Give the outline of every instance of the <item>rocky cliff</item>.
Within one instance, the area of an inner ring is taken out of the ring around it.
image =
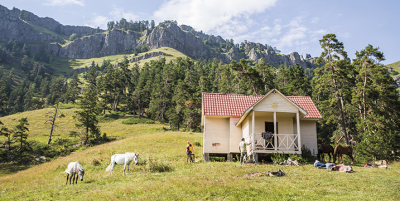
[[[30,49],[36,52],[43,48],[46,52],[57,56],[71,58],[88,58],[99,57],[127,52],[132,53],[137,45],[146,44],[150,50],[161,47],[171,47],[193,58],[211,59],[215,58],[229,64],[233,59],[237,61],[243,58],[253,60],[257,63],[263,61],[268,62],[275,66],[284,65],[294,65],[298,63],[304,68],[315,68],[315,58],[304,59],[302,56],[295,52],[288,55],[278,54],[271,48],[258,43],[249,42],[241,43],[240,49],[238,44],[229,46],[229,40],[226,40],[219,36],[208,35],[202,32],[196,32],[192,27],[185,25],[178,26],[175,22],[167,22],[161,23],[152,30],[147,30],[141,33],[132,31],[126,31],[114,29],[106,32],[100,29],[101,33],[93,34],[96,30],[90,27],[78,26],[65,26],[53,19],[48,17],[42,18],[37,16],[30,12],[14,8],[10,10],[0,5],[0,40],[5,42],[10,40],[47,42],[46,46],[32,44]],[[60,41],[61,37],[70,36],[74,32],[79,38],[64,46],[54,42]],[[54,32],[39,31],[41,28],[49,30]]]
[[[58,34],[68,36],[74,33],[79,37],[82,37],[96,32],[96,30],[90,27],[82,26],[75,26],[63,25],[51,18],[47,17],[42,18],[37,16],[29,11],[21,10],[14,8],[10,10],[4,6],[0,5],[0,40],[4,41],[6,42],[10,40],[27,41],[31,40],[33,41],[48,42],[59,41],[61,38],[57,35]],[[56,34],[41,32],[35,29],[31,24],[40,26],[56,33]],[[98,30],[102,32],[104,30]]]

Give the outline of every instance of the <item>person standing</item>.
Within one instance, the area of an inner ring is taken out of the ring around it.
[[[248,147],[251,143],[252,142],[248,143],[244,141],[245,139],[246,138],[242,138],[240,143],[239,143],[240,159],[241,166],[243,163],[243,161],[246,156],[247,158],[247,145]]]
[[[191,141],[187,141],[188,144],[186,148],[187,159],[187,163],[190,159],[190,162],[194,163],[193,162],[192,154],[193,152],[193,145],[189,142]]]

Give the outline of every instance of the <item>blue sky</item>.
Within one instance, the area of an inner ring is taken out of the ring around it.
[[[386,60],[382,63],[389,64],[400,60],[397,48],[400,44],[399,40],[400,30],[399,22],[400,16],[400,1],[344,0],[331,1],[317,0],[218,0],[156,0],[138,1],[116,0],[112,1],[94,0],[3,0],[0,4],[10,9],[14,7],[32,12],[41,17],[50,17],[65,25],[82,25],[105,28],[108,21],[116,21],[122,18],[135,21],[140,20],[153,20],[157,23],[166,20],[177,20],[178,24],[190,25],[198,31],[202,31],[208,34],[219,35],[226,39],[234,39],[235,44],[245,40],[270,45],[280,50],[285,54],[296,52],[303,55],[308,53],[314,56],[319,56],[322,50],[318,42],[326,33],[334,33],[340,41],[344,43],[345,49],[348,53],[350,58],[354,58],[355,52],[365,48],[369,44],[379,48],[385,54]]]

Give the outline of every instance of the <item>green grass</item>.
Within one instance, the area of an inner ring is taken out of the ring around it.
[[[66,42],[69,38],[70,37],[62,34],[59,34],[53,31],[41,26],[22,20],[24,22],[28,24],[36,31],[40,33],[44,33],[49,34],[53,36],[57,36],[65,40]]]
[[[150,134],[142,134],[90,148],[22,171],[0,177],[1,189],[1,200],[49,200],[145,200],[215,200],[219,199],[236,200],[326,200],[330,199],[337,200],[399,200],[400,180],[400,163],[390,164],[388,169],[364,168],[359,165],[354,165],[354,173],[329,172],[325,169],[317,169],[309,165],[297,167],[289,167],[268,165],[242,166],[234,162],[216,162],[187,164],[184,150],[188,139],[193,142],[201,141],[201,133],[163,132],[157,132]],[[114,169],[113,176],[104,171],[109,164],[111,155],[128,151],[138,153],[142,165],[130,167],[130,174],[122,177],[123,165],[117,165]],[[78,160],[85,169],[84,181],[78,181],[78,186],[65,185],[66,176],[63,172],[69,162]],[[275,170],[279,168],[286,173],[286,177],[257,177],[243,178],[237,176],[256,171],[263,172]],[[196,160],[200,161],[201,147],[194,147],[194,151],[197,156]],[[166,172],[158,172],[153,169],[161,166],[172,169]],[[145,159],[147,164],[142,164]]]
[[[393,69],[393,70],[398,72],[399,74],[400,72],[400,61],[390,64],[385,65],[385,66]],[[391,74],[392,77],[395,77],[400,75],[400,74],[396,75]]]
[[[29,133],[28,140],[34,140],[43,143],[47,143],[50,132],[51,125],[46,123],[49,114],[53,115],[55,110],[54,108],[39,109],[41,110],[29,111],[15,114],[4,117],[0,117],[0,121],[9,129],[13,129],[18,124],[18,120],[24,117],[27,117],[29,125]],[[152,124],[137,124],[131,125],[123,124],[121,122],[133,116],[127,116],[116,119],[112,121],[100,121],[99,125],[101,128],[101,134],[106,133],[108,137],[112,137],[118,139],[138,135],[146,134],[161,131],[163,127],[167,127],[167,125],[158,123]],[[82,130],[75,127],[76,122],[73,117],[78,109],[74,108],[68,109],[60,109],[58,114],[64,114],[66,117],[58,118],[56,120],[56,126],[52,136],[53,142],[58,138],[71,139],[75,139],[69,136],[69,131],[75,131],[79,133]],[[61,107],[68,108],[67,103]],[[0,137],[1,140],[4,137]]]
[[[64,74],[69,73],[74,69],[85,68],[85,66],[90,67],[93,61],[100,66],[104,60],[110,60],[111,64],[116,64],[123,61],[125,56],[129,59],[136,56],[132,53],[119,54],[107,56],[87,59],[72,59],[54,56],[51,56],[50,64],[55,70],[54,75],[66,75]],[[167,63],[174,60],[178,57],[187,57],[186,55],[172,48],[168,47],[160,47],[162,48],[153,49],[147,52],[139,54],[138,56],[145,55],[143,54],[157,51],[161,51],[172,56],[160,56],[165,58]],[[143,67],[144,63],[149,62],[152,60],[158,60],[159,56],[138,61],[139,67]],[[130,63],[130,66],[133,67],[133,63]]]

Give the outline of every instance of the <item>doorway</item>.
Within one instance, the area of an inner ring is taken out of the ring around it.
[[[265,122],[265,132],[269,131],[270,132],[274,134],[274,123],[272,122]],[[276,122],[277,132],[278,135],[278,122]]]
[[[272,122],[265,122],[265,132],[272,132],[270,133],[274,134],[274,123]],[[274,148],[273,143],[274,145],[274,139],[275,141],[274,137],[273,137],[268,140],[266,140],[266,146],[267,150],[269,148]],[[276,122],[277,134],[278,132],[278,122]]]

